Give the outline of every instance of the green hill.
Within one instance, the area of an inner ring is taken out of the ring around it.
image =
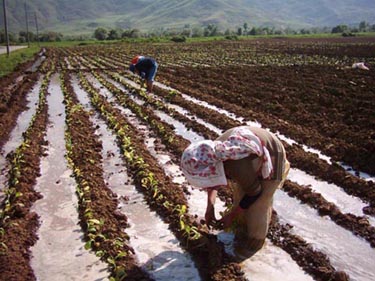
[[[35,29],[35,16],[37,17],[38,25],[41,31],[53,30],[68,34],[90,33],[98,26],[113,28],[119,27],[125,29],[136,28],[149,31],[154,29],[181,28],[185,25],[200,26],[213,23],[223,29],[228,28],[234,29],[243,25],[244,22],[248,23],[249,27],[262,25],[278,27],[290,27],[295,28],[333,26],[340,24],[357,24],[362,21],[366,21],[372,24],[375,23],[375,0],[369,0],[271,0],[267,1],[255,0],[143,0],[136,1],[126,0],[27,0],[27,7],[30,29]],[[6,0],[9,30],[13,32],[26,29],[25,12],[25,0]],[[3,12],[1,9],[0,22],[0,28],[3,28]]]

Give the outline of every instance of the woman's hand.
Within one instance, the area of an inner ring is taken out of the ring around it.
[[[209,225],[214,226],[217,221],[216,220],[215,215],[215,211],[214,206],[217,193],[217,190],[214,188],[211,188],[207,189],[207,204],[205,216],[206,225],[211,226]]]
[[[229,212],[222,217],[219,221],[219,222],[222,226],[224,229],[228,228],[232,225],[233,221],[237,215],[241,213],[242,211],[242,209],[238,206],[234,208]]]
[[[207,206],[206,212],[205,215],[205,220],[207,225],[209,226],[213,226],[215,224],[216,220],[215,215],[215,211],[213,206]]]

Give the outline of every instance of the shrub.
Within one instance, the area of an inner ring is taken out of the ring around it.
[[[186,42],[186,37],[184,36],[175,36],[171,38],[171,41],[179,43],[182,42]]]
[[[224,37],[226,38],[224,39],[231,40],[238,40],[238,37],[235,35],[228,35]]]

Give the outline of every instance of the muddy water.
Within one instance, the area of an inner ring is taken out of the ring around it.
[[[44,281],[57,280],[84,280],[108,280],[109,273],[106,264],[102,263],[95,255],[84,249],[83,235],[78,223],[77,200],[75,193],[76,184],[71,176],[71,172],[68,168],[64,155],[66,151],[64,137],[65,111],[58,76],[54,74],[49,90],[50,94],[47,98],[51,123],[48,128],[46,138],[48,142],[47,151],[48,155],[41,159],[41,175],[37,180],[36,189],[42,193],[43,197],[34,204],[33,211],[39,214],[41,223],[38,233],[39,239],[36,244],[31,250],[33,256],[31,263],[33,269],[38,280]]]
[[[168,103],[165,103],[166,106],[175,110],[179,113],[187,117],[191,120],[193,120],[200,124],[205,126],[209,129],[221,135],[222,131],[222,130],[208,123],[202,119],[193,115],[188,111],[181,107],[180,106]],[[109,81],[113,84],[118,88],[126,92],[127,92],[127,88],[123,85],[107,77],[108,82]],[[125,82],[134,87],[140,89],[140,87],[138,84],[131,80],[126,78],[122,78]],[[158,115],[162,118],[162,116],[168,116],[164,113],[160,112],[162,111],[156,111]],[[159,100],[161,98],[153,94],[150,94],[154,99]],[[157,85],[160,87],[161,84],[156,82],[156,86]],[[168,118],[169,117],[165,117],[162,119],[167,120]],[[140,104],[139,100],[138,102],[137,100],[138,104]],[[198,138],[196,137],[196,139],[200,139]]]
[[[169,116],[169,115],[161,111],[157,110],[154,110],[155,114],[165,122],[173,125],[175,129],[174,130],[176,134],[181,135],[190,140],[193,142],[200,141],[204,139],[204,138],[193,131],[189,129],[182,123]]]
[[[121,198],[128,198],[128,200],[121,200],[119,208],[128,218],[128,221],[131,226],[125,230],[130,235],[130,244],[134,249],[139,262],[144,268],[156,280],[175,280],[176,276],[183,276],[183,280],[200,280],[198,272],[190,256],[181,249],[179,242],[169,230],[167,225],[160,219],[156,213],[150,210],[141,193],[139,193],[129,181],[123,161],[120,157],[121,153],[116,142],[116,138],[107,128],[106,124],[101,120],[96,117],[91,117],[94,124],[99,126],[97,132],[101,139],[103,146],[103,160],[104,178],[109,187]],[[77,85],[74,78],[74,90],[77,94],[80,101],[85,107],[90,108],[88,97]],[[142,131],[146,131],[147,128],[138,123],[134,125]],[[133,122],[135,122],[134,116],[127,112]],[[110,94],[104,89],[101,90],[110,98]]]
[[[319,250],[327,254],[330,259],[333,266],[338,270],[343,270],[348,273],[352,280],[360,280],[362,281],[375,280],[375,270],[374,266],[375,252],[364,239],[359,238],[355,236],[350,232],[338,226],[328,218],[318,216],[317,211],[304,205],[299,204],[297,200],[291,198],[282,191],[277,190],[274,202],[274,208],[278,213],[281,219],[294,226],[293,232],[302,237],[309,243],[313,245]]]
[[[18,118],[15,127],[11,133],[9,141],[4,145],[0,154],[5,156],[11,151],[15,150],[21,143],[23,139],[22,133],[25,132],[31,120],[33,115],[35,114],[39,99],[39,93],[42,80],[45,78],[41,76],[36,84],[27,96],[27,105],[28,109],[21,113]]]
[[[224,133],[222,132],[224,131],[208,123],[202,119],[196,116],[190,114],[190,112],[176,105],[171,104],[167,104],[168,107],[173,109],[179,113],[187,117],[191,120],[193,120],[202,125],[204,125],[204,126],[218,134]]]
[[[357,197],[351,196],[344,192],[341,188],[334,184],[326,183],[328,182],[318,180],[306,173],[300,170],[292,168],[289,173],[288,178],[292,180],[296,183],[303,186],[309,186],[312,190],[321,194],[325,199],[334,204],[340,209],[342,213],[351,213],[357,216],[363,216],[367,217],[370,223],[375,227],[375,217],[367,216],[363,213],[362,209],[368,205]]]

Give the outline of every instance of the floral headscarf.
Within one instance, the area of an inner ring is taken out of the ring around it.
[[[217,141],[205,140],[190,144],[185,150],[181,159],[181,167],[184,174],[190,184],[195,187],[200,188],[206,188],[223,185],[227,185],[227,181],[224,170],[223,161],[230,160],[238,160],[247,157],[252,154],[262,157],[263,161],[260,172],[264,179],[270,177],[272,170],[272,164],[270,155],[268,149],[264,146],[259,138],[246,127],[239,127],[234,129],[231,136],[225,141]]]

